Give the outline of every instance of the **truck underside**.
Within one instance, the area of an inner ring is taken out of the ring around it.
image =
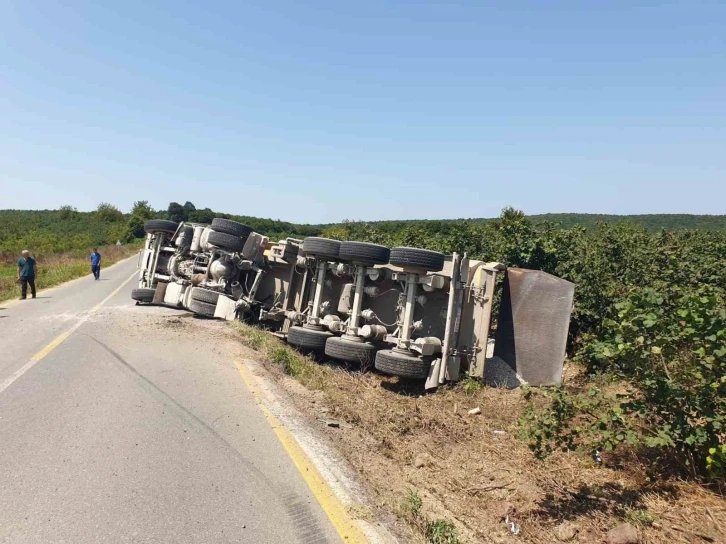
[[[154,220],[145,223],[147,235],[139,266],[139,284],[131,296],[139,302],[181,307],[205,317],[245,321],[276,333],[300,350],[404,378],[425,380],[428,388],[465,376],[483,378],[497,274],[506,269],[502,264],[477,261],[458,254],[446,255],[425,249],[401,247],[391,249],[375,244],[310,237],[303,240],[290,238],[273,243],[243,224],[217,217],[210,225]]]

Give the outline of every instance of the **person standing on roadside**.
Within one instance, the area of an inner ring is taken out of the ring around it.
[[[101,255],[95,247],[90,255],[91,263],[91,269],[96,281],[100,279]]]
[[[21,284],[21,295],[20,300],[25,300],[27,297],[27,291],[28,285],[30,285],[32,297],[34,300],[36,297],[36,292],[35,279],[37,275],[37,265],[35,259],[31,257],[28,250],[22,250],[22,256],[18,261],[18,280]]]

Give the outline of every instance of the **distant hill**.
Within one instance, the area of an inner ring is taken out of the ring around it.
[[[555,223],[560,223],[563,228],[570,228],[575,225],[590,227],[602,222],[607,223],[626,223],[639,225],[651,231],[664,229],[669,230],[692,230],[715,231],[726,231],[726,215],[661,214],[625,215],[585,214],[574,213],[563,213],[559,214],[544,214],[527,216],[536,223],[547,221]]]

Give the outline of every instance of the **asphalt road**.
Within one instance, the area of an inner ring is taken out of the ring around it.
[[[136,258],[102,271],[102,282],[87,277],[41,294],[35,299],[0,304],[0,543],[294,543],[341,542],[334,529],[276,437],[240,376],[222,340],[217,341],[182,313],[166,308],[136,307],[130,297],[135,278],[113,294],[136,271]]]

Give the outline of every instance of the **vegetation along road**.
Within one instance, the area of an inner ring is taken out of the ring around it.
[[[173,327],[181,321],[165,316],[174,311],[155,307],[138,313],[130,297],[137,261],[133,257],[105,270],[100,283],[89,276],[40,294],[36,300],[0,303],[0,463],[5,468],[0,474],[0,541],[5,542],[269,542],[337,542],[341,539],[245,385],[222,342],[205,342],[192,332],[180,334]]]

